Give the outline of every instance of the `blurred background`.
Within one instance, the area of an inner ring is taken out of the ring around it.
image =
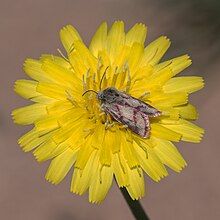
[[[58,187],[46,182],[44,176],[48,163],[38,164],[30,153],[26,154],[21,151],[16,140],[29,129],[24,127],[13,124],[10,114],[13,109],[27,104],[28,103],[13,92],[13,84],[16,79],[25,78],[22,68],[22,63],[26,57],[38,58],[42,53],[48,53],[57,54],[57,48],[62,48],[59,39],[59,29],[66,24],[71,24],[76,27],[87,44],[91,38],[98,25],[105,20],[110,24],[115,20],[124,20],[127,29],[137,22],[142,22],[148,25],[148,34],[147,43],[161,35],[167,35],[172,41],[171,47],[166,55],[165,59],[186,53],[190,54],[193,60],[193,65],[183,74],[198,75],[205,77],[206,86],[203,90],[191,96],[191,100],[199,108],[200,118],[197,123],[206,129],[205,136],[201,144],[179,143],[178,147],[189,165],[179,175],[169,170],[170,175],[159,183],[155,183],[146,177],[147,195],[140,201],[152,220],[205,220],[220,219],[220,151],[219,118],[220,96],[219,92],[220,72],[220,0],[90,0],[21,0],[17,1],[9,0],[0,0],[0,46],[1,50],[0,125],[0,219],[9,220],[40,220],[100,220],[121,219],[132,220],[133,218],[115,183],[111,189],[105,201],[100,205],[93,205],[88,202],[87,196],[77,196],[69,192],[70,180],[70,174]]]

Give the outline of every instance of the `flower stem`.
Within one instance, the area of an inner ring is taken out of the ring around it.
[[[128,205],[136,220],[150,220],[150,219],[145,212],[143,208],[138,200],[132,200],[127,191],[126,188],[122,187],[124,188],[120,188],[122,194]]]

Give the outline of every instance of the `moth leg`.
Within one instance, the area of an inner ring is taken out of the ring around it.
[[[110,128],[108,127],[113,127],[116,123],[116,122],[112,120],[111,116],[108,114],[106,116],[106,121],[105,126],[106,124],[106,129]]]
[[[128,128],[128,125],[121,125],[119,126],[122,130],[124,128]]]
[[[99,113],[99,116],[107,115],[104,113],[106,112],[103,112]]]

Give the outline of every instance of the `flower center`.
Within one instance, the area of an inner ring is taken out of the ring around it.
[[[128,93],[131,87],[131,80],[129,68],[127,64],[126,64],[120,68],[116,67],[100,65],[98,64],[96,72],[92,72],[90,69],[83,75],[83,87],[84,95],[83,93],[84,101],[84,105],[87,111],[88,111],[88,115],[89,119],[95,123],[100,122],[108,127],[112,127],[115,123],[110,115],[105,112],[101,109],[101,104],[97,97],[98,92],[109,87],[114,87],[121,91]]]

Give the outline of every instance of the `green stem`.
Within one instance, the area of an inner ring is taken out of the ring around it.
[[[145,212],[143,208],[138,200],[132,200],[127,191],[126,188],[120,188],[121,191],[128,205],[136,220],[150,220],[150,219]]]

